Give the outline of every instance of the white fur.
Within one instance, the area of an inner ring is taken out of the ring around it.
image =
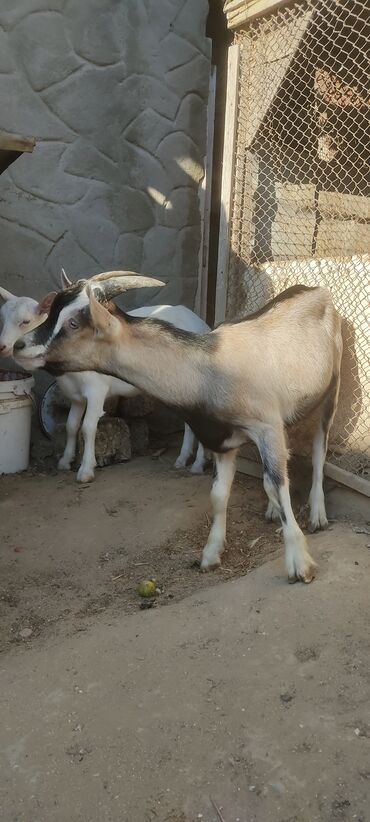
[[[94,470],[96,466],[95,451],[95,441],[98,422],[104,411],[105,401],[109,398],[119,396],[128,397],[140,394],[139,390],[125,381],[91,371],[66,373],[57,379],[60,390],[71,402],[66,428],[67,437],[65,449],[57,467],[62,470],[70,470],[76,452],[77,436],[82,421],[82,431],[84,442],[84,448],[82,460],[77,476],[78,482],[91,482],[94,478]],[[37,327],[47,317],[38,313],[38,302],[28,297],[17,297],[0,287],[0,295],[5,301],[0,310],[0,355],[11,356],[15,341],[25,333]],[[185,306],[144,306],[129,312],[132,316],[143,317],[153,317],[170,322],[180,328],[201,333],[210,329],[205,322]],[[183,441],[179,457],[175,463],[175,467],[185,467],[192,456],[197,439],[186,424]],[[192,473],[203,473],[206,458],[203,447],[199,442],[195,460],[190,469]],[[82,307],[88,302],[84,291],[72,305]],[[59,329],[68,315],[68,307],[61,312],[58,322]]]

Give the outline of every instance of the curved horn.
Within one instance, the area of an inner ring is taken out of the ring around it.
[[[6,288],[0,287],[0,297],[5,301],[16,298],[15,297],[15,295],[5,289]]]
[[[163,287],[165,283],[154,278],[148,277],[129,271],[111,271],[96,275],[91,278],[88,282],[93,286],[97,285],[97,288],[94,287],[94,291],[100,292],[103,296],[103,300],[109,300],[130,289],[143,288],[150,288]]]
[[[64,269],[63,267],[61,270],[60,281],[62,289],[64,290],[68,288],[73,284],[71,280],[69,278]]]

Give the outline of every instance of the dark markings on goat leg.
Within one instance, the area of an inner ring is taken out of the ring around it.
[[[258,443],[261,458],[265,475],[273,486],[276,492],[276,503],[279,511],[279,515],[282,522],[284,525],[286,522],[286,516],[281,502],[280,493],[280,489],[283,483],[283,478],[280,470],[270,446],[266,441],[262,438]]]

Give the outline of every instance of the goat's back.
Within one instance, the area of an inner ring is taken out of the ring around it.
[[[331,295],[324,287],[303,290],[285,298],[283,293],[263,310],[237,323],[220,326],[215,332],[219,340],[217,356],[218,363],[240,389],[237,395],[240,399],[238,413],[247,402],[250,411],[258,416],[270,411],[272,416],[281,415],[285,421],[291,421],[305,405],[309,406],[324,394],[340,359],[341,349],[340,319],[332,302]]]

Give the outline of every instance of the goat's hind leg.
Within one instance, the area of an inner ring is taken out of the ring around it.
[[[272,505],[278,511],[282,525],[285,548],[285,557],[288,576],[290,582],[302,581],[308,583],[312,581],[315,575],[316,564],[309,554],[305,537],[294,516],[291,504],[287,469],[288,455],[283,427],[266,425],[257,423],[249,428],[250,437],[256,442],[259,449],[264,469],[263,481],[265,490]]]
[[[194,448],[195,440],[195,436],[193,432],[185,422],[184,433],[182,445],[180,453],[177,459],[174,466],[176,468],[182,468],[186,467],[188,461],[192,455]]]
[[[313,473],[312,480],[312,485],[309,497],[310,514],[308,527],[311,532],[329,527],[326,514],[323,486],[323,473],[328,444],[329,433],[337,407],[340,381],[338,376],[334,374],[327,394],[321,406],[321,413],[318,427],[313,439],[312,458]]]
[[[77,435],[85,408],[85,401],[80,401],[72,400],[70,409],[67,420],[66,427],[67,438],[64,452],[58,463],[58,470],[70,470],[72,461],[74,460],[76,449]]]
[[[211,498],[213,510],[213,521],[207,542],[202,554],[201,569],[204,571],[208,571],[220,565],[226,537],[226,527],[227,507],[236,468],[236,458],[238,449],[234,449],[222,454],[215,454],[216,460],[217,474],[212,487]]]

